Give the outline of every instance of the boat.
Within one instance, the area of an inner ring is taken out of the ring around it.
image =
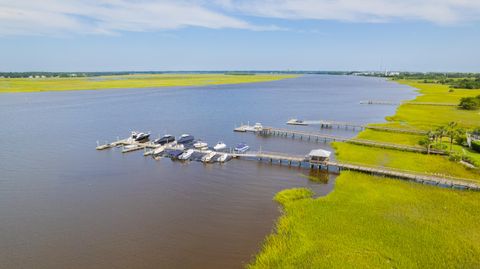
[[[233,149],[238,153],[242,153],[246,152],[249,148],[250,147],[246,144],[244,143],[240,143]]]
[[[162,137],[163,138],[159,138],[155,140],[154,139],[154,144],[164,145],[170,143],[174,142],[175,141],[175,137],[171,135],[167,134]]]
[[[183,155],[183,150],[166,150],[165,152],[165,156],[173,159],[177,159],[182,153]]]
[[[182,153],[178,158],[181,160],[186,160],[190,158],[195,151],[192,149],[188,149],[188,150]]]
[[[211,162],[213,158],[216,154],[214,151],[209,151],[202,157],[201,161],[205,163],[210,162]]]
[[[162,151],[165,151],[165,146],[162,146],[155,148],[152,153],[154,155],[158,155],[164,152]]]
[[[182,134],[177,141],[178,144],[188,144],[194,141],[194,136],[187,134]]]
[[[138,132],[140,133],[136,133],[134,140],[138,142],[141,141],[147,140],[149,138],[150,134],[151,133],[146,133]]]
[[[216,151],[219,151],[224,149],[228,146],[226,144],[222,142],[218,142],[214,147],[215,152]]]
[[[227,161],[232,157],[226,153],[224,153],[220,155],[217,159],[218,162],[222,163]]]
[[[194,148],[201,149],[206,148],[208,147],[208,143],[204,142],[200,140],[199,140],[193,144]]]
[[[255,126],[254,124],[253,128],[255,132],[258,132],[263,130],[263,127],[261,123],[255,123]]]

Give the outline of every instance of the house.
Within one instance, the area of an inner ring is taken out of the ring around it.
[[[332,152],[321,149],[313,149],[315,150],[311,150],[309,154],[306,156],[306,160],[310,162],[311,163],[320,163],[318,164],[324,163],[329,160],[331,153]]]

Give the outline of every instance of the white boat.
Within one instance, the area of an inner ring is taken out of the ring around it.
[[[200,140],[196,142],[192,145],[196,148],[199,149],[207,148],[208,147],[208,143],[204,142]]]
[[[162,146],[155,148],[152,153],[154,154],[152,155],[157,155],[163,153],[164,149],[165,151],[165,146]]]
[[[258,132],[263,130],[263,127],[261,123],[255,123],[255,126],[254,124],[253,128],[255,132]]]
[[[229,155],[225,153],[223,154],[221,154],[217,159],[218,162],[222,163],[227,161],[229,157]]]
[[[226,144],[222,142],[218,142],[214,147],[215,152],[216,151],[219,151],[224,149],[228,146]]]
[[[207,163],[205,162],[209,162],[212,161],[213,157],[217,154],[216,153],[212,151],[208,151],[201,159],[201,161]]]
[[[243,143],[239,143],[234,149],[235,151],[239,153],[243,153],[247,151],[249,148],[249,146],[247,144]]]
[[[186,160],[190,158],[195,151],[192,149],[188,149],[188,150],[181,154],[178,158],[181,160]]]

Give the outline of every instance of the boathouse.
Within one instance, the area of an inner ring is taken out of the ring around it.
[[[331,153],[332,152],[321,149],[314,149],[316,150],[311,150],[310,153],[306,156],[307,160],[311,163],[316,163],[320,164],[325,162],[328,161],[331,154]]]

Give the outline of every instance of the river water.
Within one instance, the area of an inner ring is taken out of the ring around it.
[[[158,161],[144,157],[140,151],[122,155],[119,149],[95,151],[96,141],[104,142],[128,136],[131,130],[151,131],[153,135],[190,133],[212,144],[220,140],[230,145],[244,141],[254,149],[303,154],[314,148],[330,149],[329,144],[301,141],[276,137],[266,138],[232,131],[236,124],[260,122],[265,125],[283,127],[289,118],[324,119],[363,123],[383,121],[385,116],[393,114],[396,108],[388,105],[361,105],[358,101],[373,99],[402,100],[414,98],[413,88],[376,78],[344,76],[308,75],[299,78],[263,83],[196,87],[1,94],[0,99],[0,268],[239,268],[248,263],[259,249],[265,236],[270,233],[279,214],[279,207],[271,198],[280,190],[295,187],[310,187],[319,195],[324,195],[334,188],[334,176],[302,169],[237,160],[222,164],[182,163],[164,159]],[[343,136],[354,136],[356,132],[334,129],[327,132]],[[312,131],[319,126],[294,127]],[[320,182],[311,182],[308,177],[321,178]]]

